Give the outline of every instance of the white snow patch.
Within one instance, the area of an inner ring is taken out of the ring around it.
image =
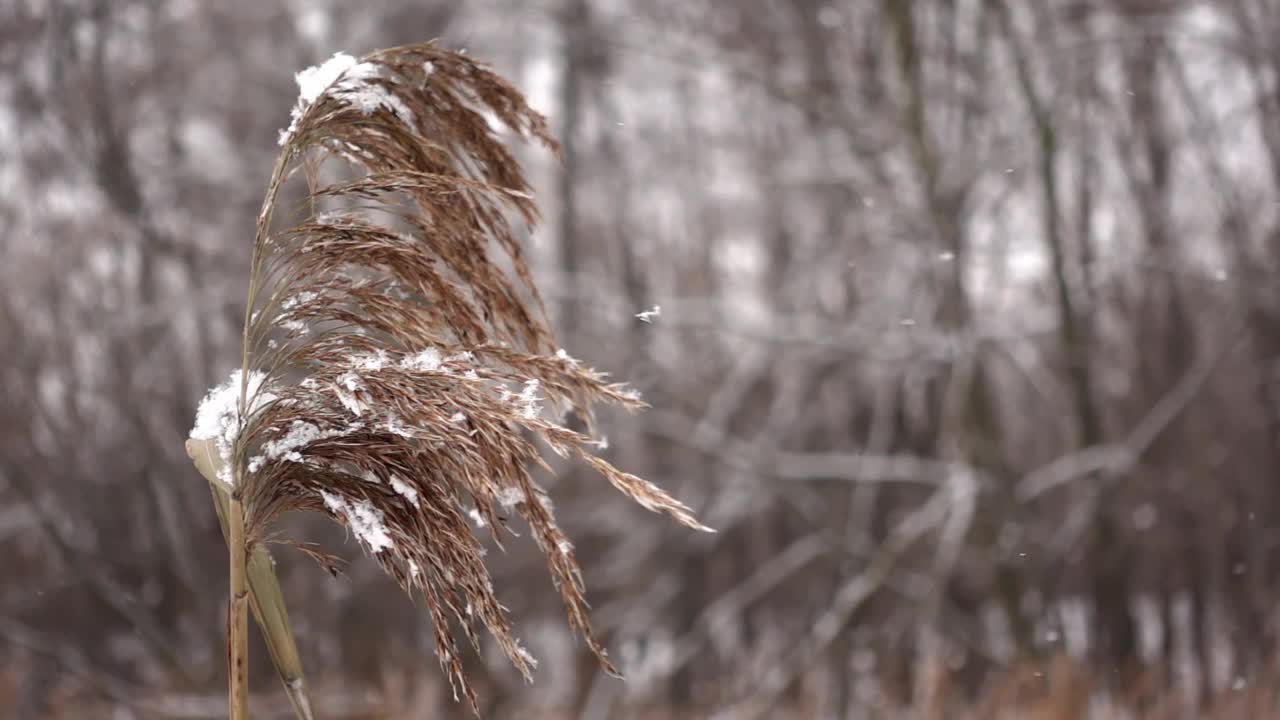
[[[235,443],[240,429],[239,402],[242,386],[242,370],[235,370],[226,382],[211,389],[198,406],[195,423],[188,437],[197,440],[214,440],[222,461],[217,478],[229,485],[235,484],[232,462]],[[276,399],[276,395],[263,388],[265,373],[255,371],[250,373],[245,390],[249,415]]]
[[[334,84],[330,93],[335,98],[343,101],[360,111],[363,115],[368,115],[381,108],[392,110],[405,125],[412,127],[415,123],[415,116],[409,107],[394,93],[377,81],[383,78],[383,68],[377,63],[363,62],[346,69]]]
[[[291,121],[288,128],[279,133],[278,143],[282,146],[288,143],[308,109],[326,93],[367,115],[381,108],[389,109],[405,124],[411,126],[415,125],[415,117],[412,111],[398,96],[379,81],[383,79],[384,68],[377,63],[359,62],[352,56],[339,51],[322,65],[310,67],[296,74],[295,79],[299,87],[299,98],[291,112]]]
[[[398,476],[392,475],[390,479],[390,484],[394,491],[405,498],[416,508],[419,504],[419,494],[417,490]]]
[[[383,350],[378,350],[373,353],[367,353],[353,356],[350,361],[350,365],[353,369],[363,371],[380,371],[387,367],[390,361],[387,353]]]
[[[356,372],[347,372],[337,378],[337,383],[334,387],[335,393],[339,400],[347,410],[358,417],[362,415],[369,409],[369,405],[357,394],[365,390],[365,386],[361,377]]]
[[[283,146],[291,139],[307,109],[346,71],[357,64],[356,58],[342,52],[338,52],[325,62],[318,66],[312,66],[295,74],[295,80],[299,87],[299,98],[291,112],[291,121],[288,128],[280,132],[278,144]]]
[[[407,357],[401,363],[402,368],[413,371],[438,371],[442,362],[442,358],[438,349],[434,348],[427,349]]]
[[[340,515],[357,538],[366,544],[371,552],[376,553],[388,548],[394,548],[394,543],[384,521],[383,513],[366,500],[352,502],[341,496],[321,490],[319,492],[328,508],[336,515]]]
[[[281,460],[300,463],[304,461],[300,449],[320,440],[341,436],[360,427],[356,424],[345,430],[323,430],[316,425],[302,420],[294,420],[289,429],[284,435],[263,445],[264,456],[268,460]]]
[[[413,429],[405,424],[396,414],[388,412],[384,428],[389,432],[400,437],[408,439],[413,439],[416,435]]]
[[[540,386],[540,382],[535,378],[526,381],[522,390],[518,397],[519,402],[522,406],[522,413],[525,418],[531,420],[536,419],[541,413],[541,409],[538,403],[538,399],[537,392]]]
[[[529,667],[536,669],[538,665],[537,659],[525,648],[516,639],[516,652]]]
[[[299,87],[299,101],[303,104],[310,104],[320,97],[328,87],[349,69],[358,64],[355,58],[343,52],[337,52],[329,60],[318,66],[313,66],[295,74],[295,79]]]
[[[527,496],[523,489],[512,486],[501,489],[496,498],[499,503],[504,509],[511,510],[517,505],[527,501]]]
[[[290,310],[313,301],[319,297],[319,293],[312,291],[303,291],[287,298],[282,304],[282,308],[286,310]]]

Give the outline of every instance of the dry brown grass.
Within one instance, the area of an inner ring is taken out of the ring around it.
[[[1101,693],[1102,681],[1083,663],[1059,656],[1039,664],[1020,665],[993,679],[979,698],[968,702],[953,696],[944,704],[933,709],[886,705],[858,709],[844,717],[880,719],[936,717],[963,720],[1257,720],[1280,717],[1280,682],[1259,683],[1237,690],[1221,690],[1200,707],[1178,689],[1148,689],[1140,699],[1127,687],[1114,697]],[[422,717],[451,716],[441,703],[441,686],[430,681],[411,681],[410,693],[402,685],[361,692],[344,683],[322,681],[317,683],[317,700],[330,720],[415,720]],[[156,694],[132,696],[132,708],[142,717],[216,718],[222,706],[219,696]],[[90,699],[91,687],[73,684],[59,689],[49,716],[51,720],[108,716],[114,708],[126,706],[121,697],[108,701]],[[614,707],[609,717],[617,720],[698,720],[712,715],[715,708],[681,708],[664,704],[659,697],[643,703]],[[802,697],[798,704],[777,707],[770,717],[782,720],[813,720],[841,716],[822,705],[821,697]],[[578,715],[572,709],[512,703],[495,717],[510,717],[525,720],[574,720]],[[284,698],[277,695],[255,698],[256,717],[283,718],[290,712]],[[4,695],[5,684],[0,681],[0,700],[9,702],[13,697]],[[0,677],[20,678],[23,673],[11,671]]]
[[[1104,677],[1088,663],[1059,654],[1040,663],[1021,663],[991,680],[982,696],[963,716],[975,720],[1205,720],[1246,720],[1280,717],[1280,684],[1272,674],[1244,687],[1220,690],[1199,701],[1183,688],[1166,686],[1161,669],[1153,668],[1135,670],[1122,680],[1110,675]]]
[[[437,654],[454,690],[477,708],[475,692],[466,680],[453,627],[478,647],[478,628],[485,627],[526,678],[535,663],[516,640],[485,565],[485,536],[502,545],[510,513],[525,520],[564,602],[570,622],[610,673],[615,670],[592,632],[579,564],[531,467],[548,468],[540,448],[587,463],[627,496],[692,528],[704,529],[680,501],[596,456],[591,421],[594,403],[611,403],[633,410],[644,406],[635,394],[559,351],[518,239],[520,224],[531,228],[539,214],[520,166],[499,138],[495,125],[556,150],[545,122],[503,78],[465,56],[426,43],[376,52],[349,65],[314,102],[300,104],[277,162],[258,223],[244,336],[245,355],[233,411],[218,418],[219,433],[202,436],[219,450],[243,513],[247,548],[273,541],[272,521],[295,509],[320,512],[349,527],[383,569],[409,593],[421,593],[435,628]],[[295,178],[307,182],[301,209],[291,210],[282,202]],[[564,424],[570,410],[586,422],[586,434]],[[332,569],[332,558],[301,546]]]

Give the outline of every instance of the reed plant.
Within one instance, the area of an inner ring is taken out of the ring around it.
[[[690,527],[706,531],[687,507],[658,487],[599,458],[592,419],[597,402],[637,410],[644,406],[637,394],[571,357],[557,345],[518,237],[539,219],[529,184],[499,132],[558,151],[546,123],[514,87],[483,64],[430,43],[380,50],[359,59],[342,54],[297,75],[301,92],[266,191],[252,248],[241,367],[204,399],[186,448],[210,484],[228,542],[230,582],[228,640],[230,713],[233,720],[248,718],[246,617],[254,613],[299,718],[312,718],[302,667],[267,545],[288,541],[332,568],[333,559],[309,546],[273,536],[275,521],[290,511],[317,511],[346,527],[384,571],[409,593],[421,595],[434,627],[436,653],[456,696],[479,708],[460,659],[459,636],[478,648],[483,628],[527,679],[536,662],[517,640],[485,566],[486,543],[502,546],[512,518],[521,517],[541,550],[572,625],[608,672],[616,672],[591,627],[580,568],[533,468],[547,468],[543,449],[586,463],[625,495]],[[569,427],[569,413],[581,419],[582,431]]]

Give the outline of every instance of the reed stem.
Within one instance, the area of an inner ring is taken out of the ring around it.
[[[228,543],[230,567],[230,598],[228,616],[228,663],[230,720],[248,720],[248,657],[247,634],[248,604],[245,534],[243,509],[239,499],[233,492],[230,503]]]

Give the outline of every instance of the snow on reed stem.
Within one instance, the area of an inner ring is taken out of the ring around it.
[[[532,466],[547,468],[541,448],[586,463],[627,496],[694,529],[705,530],[685,505],[647,481],[619,470],[596,454],[591,408],[602,401],[634,410],[644,406],[635,393],[559,350],[517,238],[520,224],[530,229],[539,217],[522,170],[497,135],[497,127],[558,152],[544,120],[505,79],[465,56],[426,43],[379,51],[359,59],[340,53],[322,65],[297,74],[301,89],[261,211],[253,249],[241,368],[202,402],[188,450],[207,477],[230,492],[232,576],[268,541],[268,528],[284,511],[319,511],[347,528],[375,561],[408,592],[420,592],[435,629],[437,655],[457,698],[463,695],[478,713],[477,699],[465,676],[452,623],[477,649],[482,626],[527,679],[536,663],[515,637],[484,560],[486,538],[501,547],[510,513],[521,516],[542,552],[571,622],[607,671],[615,672],[591,629],[580,569],[543,488],[533,479]],[[563,421],[570,411],[586,421],[587,433],[570,430]],[[235,521],[243,522],[243,549],[234,539]],[[248,573],[250,598],[260,597],[254,574]],[[280,199],[306,193],[301,207]],[[200,451],[217,457],[201,465]]]

